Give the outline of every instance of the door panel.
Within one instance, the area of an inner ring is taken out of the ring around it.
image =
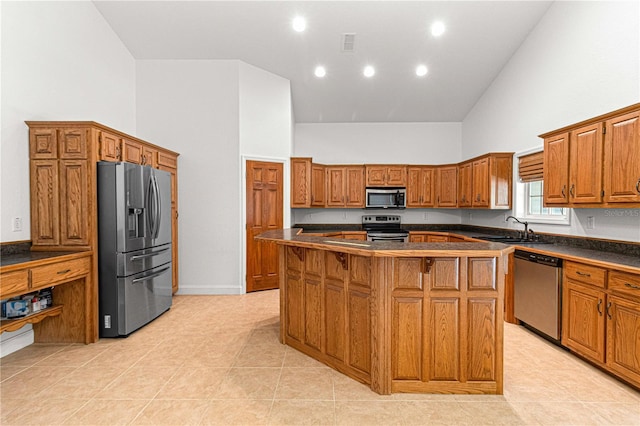
[[[247,237],[246,244],[246,292],[278,288],[278,252],[277,247],[274,243],[254,240],[255,236],[268,230],[281,229],[283,224],[283,185],[282,181],[283,167],[281,163],[247,161],[246,204]]]

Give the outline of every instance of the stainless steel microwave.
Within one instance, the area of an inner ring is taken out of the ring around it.
[[[401,209],[406,207],[406,188],[402,187],[388,187],[382,188],[368,187],[366,190],[366,208]]]

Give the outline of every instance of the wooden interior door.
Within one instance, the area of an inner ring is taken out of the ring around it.
[[[246,292],[278,288],[278,252],[277,247],[274,243],[254,240],[255,236],[265,231],[283,228],[283,167],[281,163],[247,161],[246,168],[247,173],[246,188],[246,227],[247,231],[246,254],[247,269],[246,276]]]

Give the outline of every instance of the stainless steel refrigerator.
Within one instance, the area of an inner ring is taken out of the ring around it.
[[[154,319],[170,308],[172,303],[171,183],[170,173],[130,163],[98,162],[98,211],[99,307],[100,337],[126,336]]]

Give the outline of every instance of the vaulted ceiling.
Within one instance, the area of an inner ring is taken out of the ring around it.
[[[131,53],[135,59],[238,59],[290,80],[296,122],[461,122],[551,5],[549,1],[94,1],[96,6]],[[294,32],[291,24],[294,16],[303,16],[308,24],[304,32]],[[356,34],[353,52],[342,51],[344,33]],[[435,20],[446,24],[446,31],[438,38],[431,34],[430,27]],[[376,68],[374,77],[364,78],[362,71],[368,63]],[[317,79],[313,71],[318,64],[326,67],[326,77]],[[419,78],[415,72],[417,64],[427,65],[428,74]]]

